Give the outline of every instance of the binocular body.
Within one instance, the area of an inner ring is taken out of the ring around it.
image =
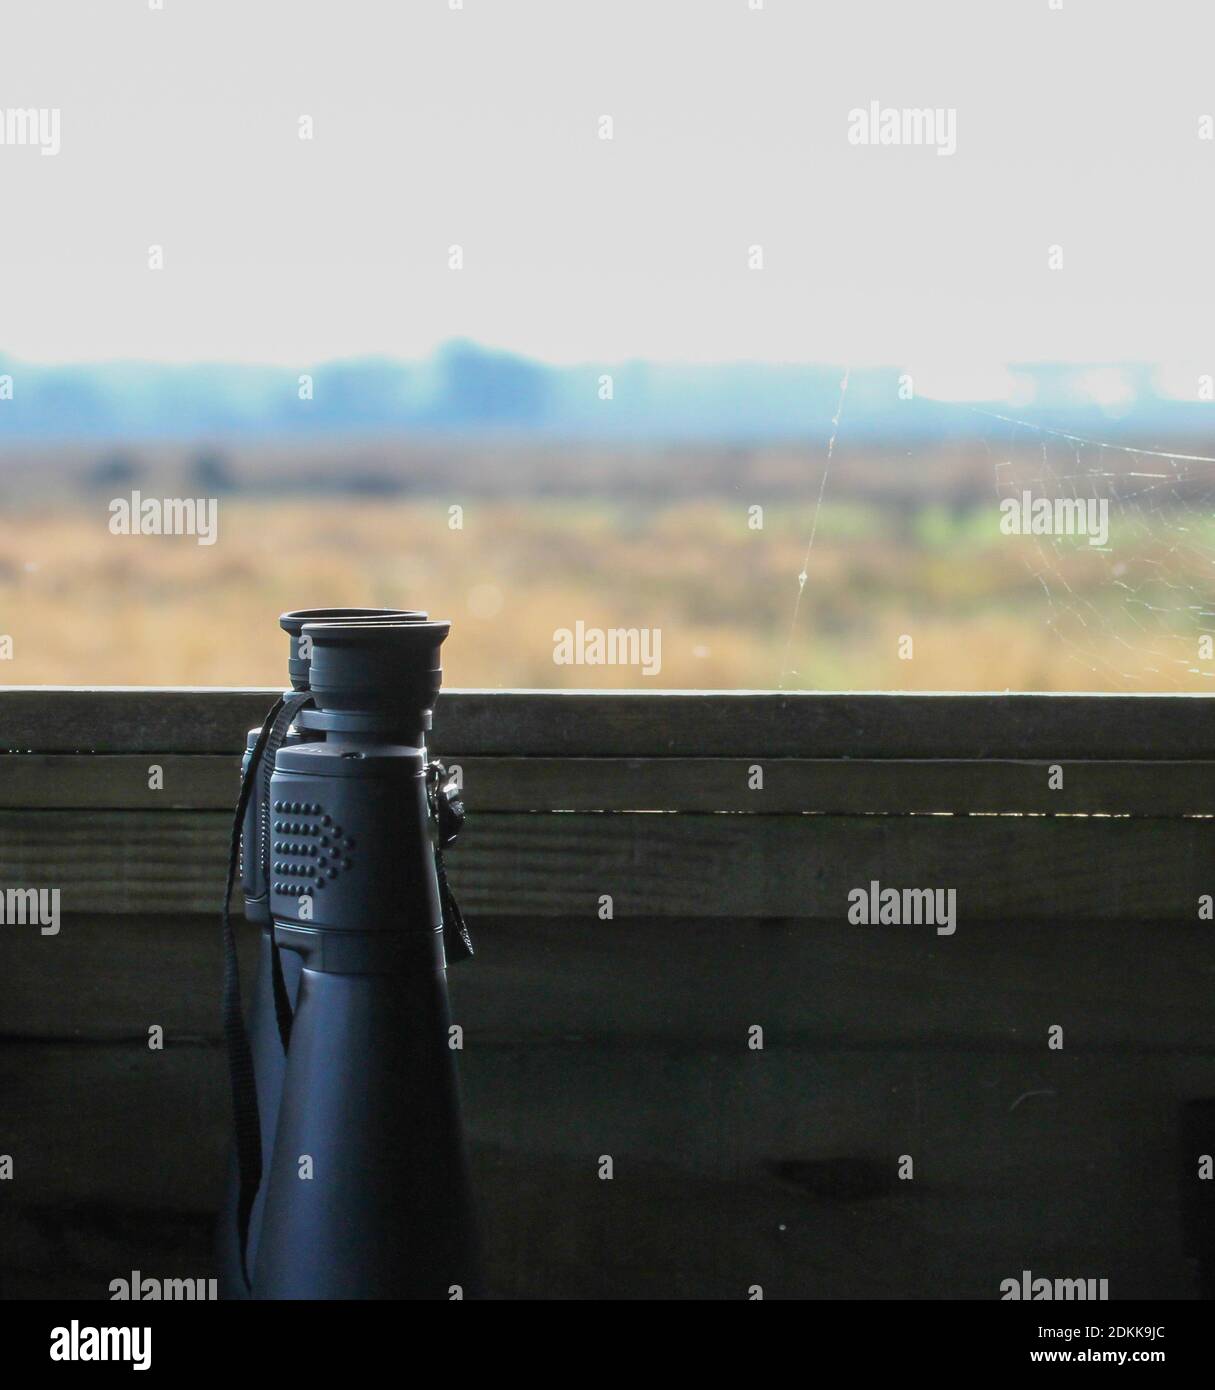
[[[252,733],[243,768],[247,789],[241,869],[247,916],[260,924],[258,970],[246,1026],[256,1082],[262,1172],[243,1242],[239,1215],[243,1178],[234,1162],[218,1233],[222,1288],[228,1296],[263,1298],[449,1298],[481,1296],[475,1223],[463,1140],[446,978],[443,902],[437,865],[441,795],[423,740],[430,707],[421,705],[411,667],[403,682],[405,697],[370,694],[362,700],[337,687],[300,705],[276,749],[269,777],[254,760],[258,731]],[[369,637],[370,622],[358,619],[352,650],[336,645],[330,657],[355,686],[372,680],[380,644],[403,642],[386,629],[418,624],[408,643],[437,694],[435,657],[446,628],[415,615],[383,619],[383,637]],[[286,1039],[275,1000],[276,953],[291,1021]],[[339,623],[310,617],[318,642]],[[300,696],[306,675],[298,668],[294,633],[292,682]],[[427,657],[422,628],[441,628]]]

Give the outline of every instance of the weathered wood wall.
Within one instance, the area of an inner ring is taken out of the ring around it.
[[[503,1296],[742,1296],[755,1283],[769,1296],[997,1297],[1000,1279],[1034,1273],[1109,1278],[1112,1297],[1188,1297],[1215,1290],[1215,1184],[1197,1181],[1197,1155],[1215,1151],[1215,959],[1197,898],[1211,890],[1213,731],[1206,701],[1192,697],[587,696],[454,693],[436,711],[435,747],[464,767],[470,823],[450,862],[457,891],[472,911],[478,956],[451,972],[453,1002],[467,1039],[460,1066],[494,1289]],[[0,704],[0,885],[61,886],[69,909],[58,937],[0,927],[0,1149],[16,1162],[0,1203],[0,1295],[104,1295],[109,1279],[130,1273],[206,1274],[228,1127],[226,1072],[218,1032],[219,939],[213,907],[243,731],[264,713],[270,693],[7,692]],[[846,893],[869,882],[958,889],[958,931],[848,925]],[[165,791],[146,791],[149,762],[165,767]],[[598,919],[599,894],[614,895],[614,920]],[[165,1050],[147,1048],[150,1025],[165,1028]],[[902,1154],[915,1159],[914,1181],[896,1178]],[[1063,790],[1047,789],[1049,765],[1063,766]],[[615,1160],[612,1182],[597,1179],[601,1154]],[[747,787],[753,766],[764,767],[764,791]],[[1063,1050],[1047,1048],[1050,1026],[1063,1028]],[[751,1026],[764,1028],[762,1052],[747,1046]]]
[[[476,921],[477,957],[450,972],[455,1016],[466,1032],[460,1070],[493,1287],[501,1297],[741,1297],[757,1282],[769,1297],[997,1297],[1000,1281],[1021,1272],[1109,1278],[1112,1296],[1193,1297],[1200,1291],[1198,1255],[1215,1256],[1192,1155],[1214,1145],[1215,1027],[1206,928],[1061,922],[984,924],[944,942],[903,929],[861,933],[838,923],[657,919],[606,924],[580,919]],[[104,1296],[108,1281],[135,1268],[167,1277],[211,1272],[211,1219],[219,1200],[229,1122],[226,1068],[218,1030],[219,942],[213,917],[69,917],[58,937],[27,942],[6,967],[5,1045],[0,1048],[3,1143],[17,1165],[0,1207],[0,1294]],[[165,1051],[148,1050],[149,1025],[165,1028]],[[902,1154],[914,1157],[914,1181],[895,1178]],[[1063,1051],[1045,1046],[1051,1024],[1064,1027]],[[614,1157],[613,1181],[597,1179],[600,1155]],[[748,1029],[764,1028],[763,1051],[748,1048]]]

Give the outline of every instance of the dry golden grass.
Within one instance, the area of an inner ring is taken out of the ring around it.
[[[445,661],[447,683],[455,686],[1026,690],[1209,689],[1215,662],[1197,659],[1209,562],[1201,547],[1170,551],[1167,536],[1137,535],[1116,572],[1110,558],[1074,541],[1046,550],[1038,540],[998,536],[989,514],[928,522],[856,504],[824,511],[795,628],[791,626],[809,525],[805,508],[768,509],[764,531],[749,531],[743,502],[640,507],[588,501],[471,502],[461,531],[449,530],[445,503],[320,497],[287,503],[223,499],[217,545],[200,547],[192,537],[114,537],[103,503],[10,512],[0,522],[0,632],[12,636],[14,657],[0,667],[4,683],[279,685],[284,679],[285,644],[274,623],[280,609],[325,604],[423,606],[454,623]],[[580,620],[589,626],[661,628],[662,673],[650,679],[631,668],[554,665],[553,632]],[[914,659],[900,660],[899,640],[908,634],[914,641]]]

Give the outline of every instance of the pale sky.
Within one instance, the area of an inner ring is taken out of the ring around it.
[[[31,360],[240,360],[294,365],[367,352],[415,358],[457,335],[553,361],[752,360],[915,365],[965,373],[1020,360],[1145,361],[1214,370],[1215,142],[1198,138],[1203,113],[1215,115],[1215,5],[1194,0],[944,0],[746,0],[468,0],[455,12],[446,0],[165,0],[162,12],[139,0],[5,0],[0,15],[0,108],[59,108],[61,152],[0,144],[0,352]],[[880,106],[956,108],[957,152],[849,144],[849,111]],[[165,270],[146,269],[149,244],[164,246]],[[448,244],[463,246],[465,270],[447,269]],[[763,245],[764,270],[747,269],[748,247]],[[1063,270],[1047,270],[1050,245],[1063,246]],[[297,138],[302,114],[314,119],[315,140]],[[600,116],[613,117],[614,140],[597,138]]]

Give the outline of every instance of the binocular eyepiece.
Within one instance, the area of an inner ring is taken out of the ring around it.
[[[297,691],[307,690],[309,686],[310,656],[310,642],[303,638],[303,629],[306,624],[313,623],[333,624],[338,623],[395,623],[425,621],[429,615],[423,611],[377,608],[315,608],[289,611],[280,615],[279,625],[290,637],[290,652],[288,662],[288,672],[292,688]]]
[[[422,613],[405,620],[347,621],[343,622],[309,621],[302,626],[299,644],[310,652],[309,687],[317,709],[301,716],[307,727],[343,735],[395,736],[420,742],[432,724],[432,710],[442,682],[440,649],[451,628],[448,622],[428,621]]]

